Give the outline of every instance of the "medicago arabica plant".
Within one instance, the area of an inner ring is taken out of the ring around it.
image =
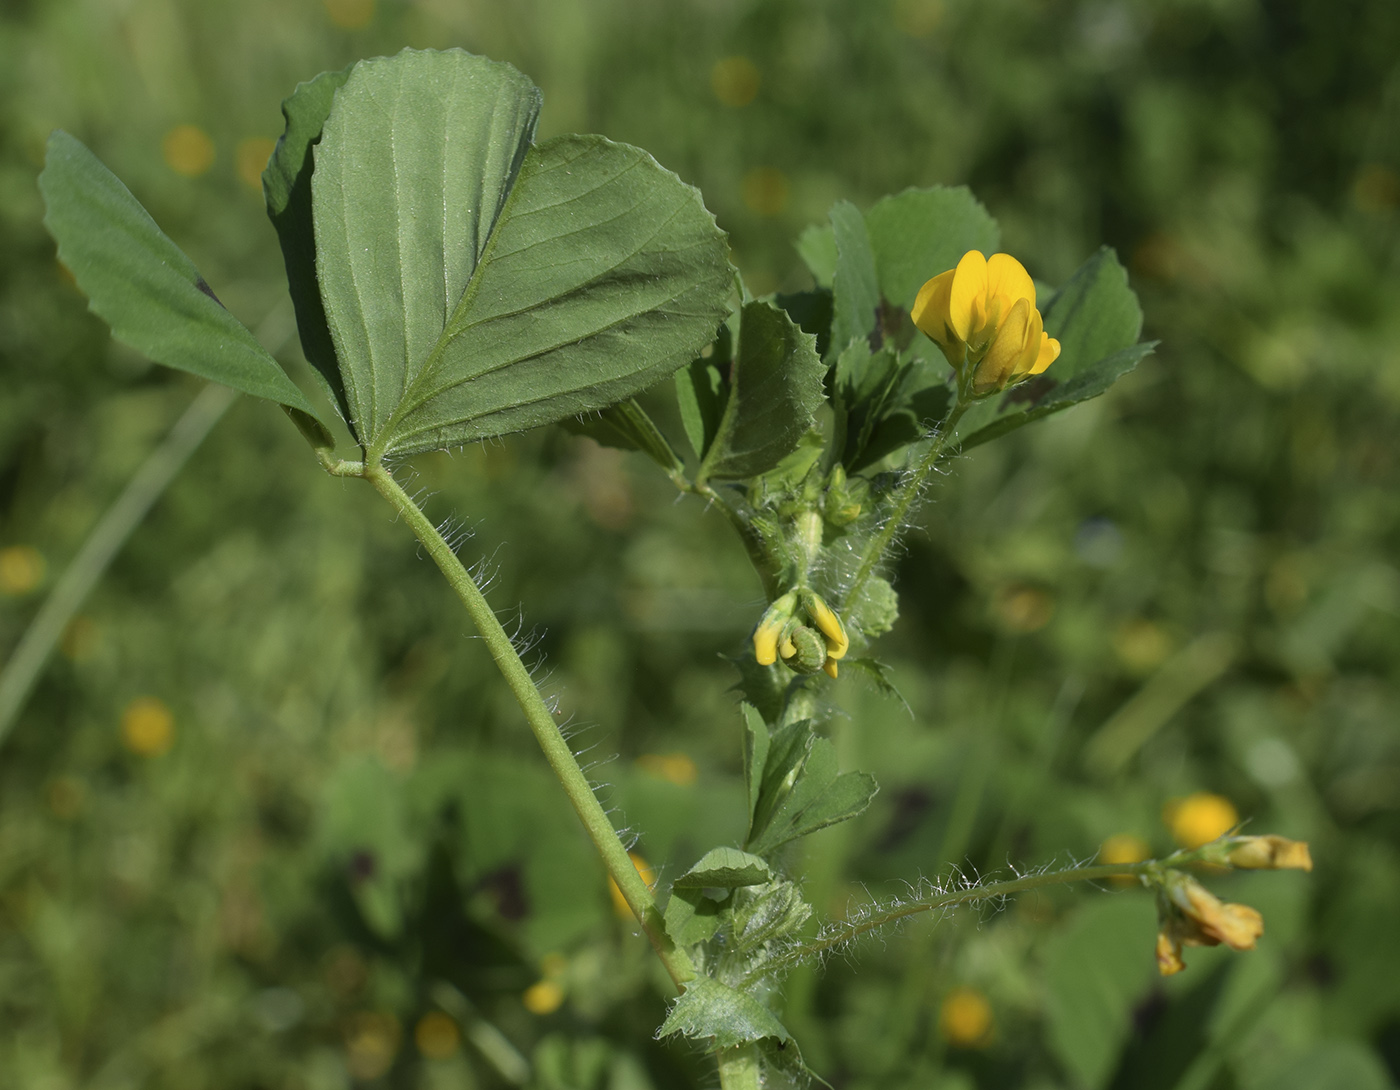
[[[839,770],[834,746],[819,731],[848,673],[893,688],[869,645],[896,622],[899,601],[887,565],[930,478],[956,455],[1104,392],[1152,349],[1140,340],[1141,312],[1114,253],[1101,249],[1047,300],[1018,260],[998,251],[998,226],[964,188],[909,189],[862,211],[844,200],[798,244],[817,286],[796,294],[753,298],[729,262],[725,238],[697,193],[639,149],[592,135],[533,140],[541,93],[514,68],[460,51],[408,51],[317,76],[285,101],[286,130],[263,174],[267,208],[281,243],[303,351],[359,449],[342,458],[320,409],[232,314],[124,186],[74,137],[54,133],[40,182],[60,257],[116,336],[158,361],[282,405],[329,474],[368,481],[415,534],[465,606],[607,870],[679,992],[658,1033],[688,1037],[715,1053],[721,1084],[731,1090],[809,1076],[781,1016],[781,986],[788,971],[914,914],[943,911],[1049,884],[1127,876],[1156,892],[1161,924],[1155,953],[1162,973],[1181,971],[1185,945],[1253,946],[1264,924],[1253,908],[1218,901],[1188,867],[1311,868],[1306,846],[1277,837],[1229,835],[1164,859],[1035,870],[1005,881],[926,883],[821,923],[784,864],[794,841],[863,812],[878,788],[869,774]],[[769,601],[737,663],[742,698],[745,835],[742,844],[715,846],[657,896],[638,872],[519,653],[456,552],[395,477],[393,467],[412,455],[554,424],[651,458],[682,492],[701,497],[735,528]],[[686,458],[634,397],[670,381],[691,457]]]

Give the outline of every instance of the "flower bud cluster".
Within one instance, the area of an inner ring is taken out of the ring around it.
[[[771,665],[780,660],[797,673],[808,674],[824,671],[834,679],[838,673],[837,663],[849,650],[849,639],[840,618],[821,597],[806,587],[792,589],[772,603],[760,621],[753,636],[754,656],[760,665]]]

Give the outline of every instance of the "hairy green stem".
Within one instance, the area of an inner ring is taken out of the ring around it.
[[[971,404],[960,396],[932,439],[929,446],[914,468],[906,472],[899,484],[893,508],[879,530],[868,542],[859,567],[845,595],[843,607],[855,602],[864,585],[873,574],[902,528],[912,506],[937,462],[945,452],[958,423]]]
[[[722,1090],[760,1090],[762,1084],[760,1058],[757,1045],[752,1042],[734,1048],[722,1050],[718,1055],[719,1076]]]
[[[674,982],[679,986],[697,975],[689,957],[669,939],[650,889],[639,875],[546,704],[505,630],[456,554],[418,506],[381,465],[338,462],[323,457],[327,470],[338,475],[365,477],[394,508],[414,532],[459,597],[520,706],[537,741],[608,870]]]
[[[212,382],[195,397],[162,443],[145,460],[112,506],[104,513],[35,616],[0,675],[0,745],[8,735],[19,712],[69,622],[137,526],[238,395],[231,388]]]
[[[764,964],[745,978],[738,987],[744,987],[763,977],[774,975],[902,919],[919,913],[984,901],[1047,886],[1144,874],[1151,869],[1186,861],[1189,854],[1178,852],[1167,860],[1079,867],[1033,875],[932,896],[903,903],[853,922],[839,925],[811,941],[792,948]]]

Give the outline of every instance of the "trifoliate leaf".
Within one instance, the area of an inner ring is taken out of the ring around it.
[[[596,136],[564,136],[532,146],[540,92],[514,68],[460,51],[404,53],[358,63],[338,92],[314,153],[312,189],[318,279],[355,433],[370,458],[435,449],[545,424],[618,403],[689,362],[713,339],[733,283],[724,238],[696,192],[640,150]]]

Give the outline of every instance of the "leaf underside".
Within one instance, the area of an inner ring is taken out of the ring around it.
[[[540,92],[512,67],[461,52],[404,52],[395,57],[362,62],[337,93],[316,156],[312,180],[316,257],[322,297],[356,436],[372,458],[445,447],[556,421],[620,402],[688,362],[710,341],[723,314],[732,276],[722,235],[696,192],[640,150],[595,136],[566,136],[531,145]]]

